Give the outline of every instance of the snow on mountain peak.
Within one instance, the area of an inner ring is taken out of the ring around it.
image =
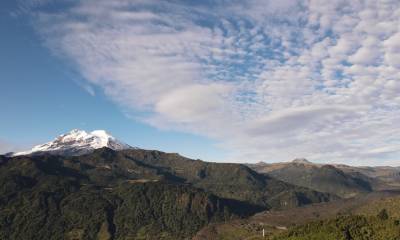
[[[132,148],[132,147],[118,140],[103,130],[96,130],[89,133],[83,130],[74,129],[68,133],[61,135],[52,141],[41,145],[37,145],[28,151],[20,152],[13,154],[14,156],[31,154],[41,152],[49,152],[58,154],[63,155],[79,155],[87,153],[99,148],[106,147],[115,150],[120,150]]]
[[[297,158],[293,160],[292,159],[292,163],[303,164],[313,164],[313,163],[304,158]]]

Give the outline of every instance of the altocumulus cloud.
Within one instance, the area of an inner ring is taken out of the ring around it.
[[[254,0],[232,1],[136,1],[132,0],[114,1],[105,0],[63,1],[64,11],[52,11],[45,7],[56,2],[38,0],[23,4],[23,12],[31,17],[35,28],[54,53],[74,63],[89,83],[101,87],[110,98],[125,108],[146,113],[140,120],[159,128],[172,129],[204,135],[219,140],[220,144],[231,152],[231,160],[246,161],[272,161],[287,160],[299,156],[318,161],[336,161],[357,164],[395,164],[400,154],[399,144],[400,140],[400,6],[399,0],[331,1],[274,1]]]

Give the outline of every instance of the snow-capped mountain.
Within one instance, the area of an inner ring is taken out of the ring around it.
[[[106,147],[115,150],[120,150],[134,148],[127,144],[123,143],[107,133],[106,131],[102,130],[96,130],[89,133],[83,130],[74,129],[68,133],[61,135],[52,141],[41,145],[34,146],[31,150],[20,152],[14,153],[13,156],[14,156],[43,153],[48,153],[60,155],[80,155],[85,154],[91,152],[95,149]]]

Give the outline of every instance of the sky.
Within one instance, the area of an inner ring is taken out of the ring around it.
[[[400,165],[400,0],[333,1],[299,0],[230,0],[183,1],[135,0],[110,1],[106,0],[5,0],[0,2],[0,108],[0,152],[12,151],[48,141],[58,135],[75,128],[87,130],[102,129],[133,146],[179,153],[192,158],[213,161],[248,162],[280,162],[300,157],[321,163],[343,163],[355,165]]]

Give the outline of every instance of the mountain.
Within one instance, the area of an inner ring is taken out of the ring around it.
[[[224,221],[233,217],[246,216],[254,211],[249,204],[227,199],[222,199],[214,195],[188,185],[179,184],[157,181],[122,181],[117,184],[102,185],[90,179],[90,175],[64,165],[64,160],[68,161],[72,159],[48,155],[40,156],[20,156],[12,158],[0,157],[0,239],[72,239],[76,240],[91,239],[188,239],[203,226],[213,221]],[[92,169],[91,173],[95,172],[100,170]]]
[[[296,159],[291,162],[277,163],[269,164],[263,163],[247,165],[259,173],[266,173],[271,176],[283,181],[300,186],[306,187],[317,191],[331,193],[345,198],[352,197],[358,194],[370,192],[384,184],[377,179],[365,175],[361,172],[355,171],[345,171],[340,168],[333,165],[325,164],[316,164],[303,159]]]
[[[99,149],[92,154],[75,157],[75,161],[88,166],[94,166],[98,169],[103,170],[93,175],[91,170],[81,170],[88,173],[93,179],[102,184],[113,181],[119,181],[123,177],[127,179],[159,181],[165,181],[183,184],[187,184],[199,188],[223,198],[233,199],[250,203],[263,208],[273,208],[278,209],[299,206],[315,202],[328,201],[331,199],[335,199],[335,195],[324,194],[305,188],[292,185],[276,179],[267,175],[257,173],[248,167],[241,164],[219,163],[206,162],[199,160],[194,160],[183,157],[175,153],[166,153],[154,150],[132,149],[117,151],[112,151],[109,149]]]
[[[338,168],[344,172],[350,174],[361,174],[368,177],[376,180],[382,183],[375,188],[382,189],[398,189],[400,186],[400,167],[382,166],[371,167],[369,166],[361,166],[357,167],[340,164],[334,166]]]
[[[241,164],[208,163],[197,160],[192,160],[173,154],[137,149],[115,151],[108,148],[100,148],[88,154],[77,156],[63,156],[44,153],[37,155],[25,155],[10,157],[0,156],[0,239],[139,239],[186,239],[192,236],[205,225],[212,222],[219,222],[239,217],[245,217],[265,209],[277,209],[293,207],[310,203],[332,200],[333,196],[294,186],[257,173]]]
[[[244,165],[238,164],[204,162],[200,160],[194,160],[183,157],[175,153],[166,153],[154,150],[130,149],[117,151],[107,148],[100,148],[88,154],[76,156],[57,156],[44,153],[32,156],[42,159],[47,158],[52,158],[54,162],[60,162],[64,167],[73,169],[78,171],[89,179],[89,181],[97,185],[108,186],[128,181],[139,182],[164,182],[189,185],[204,190],[222,198],[227,198],[250,203],[263,208],[288,208],[303,205],[314,202],[327,201],[336,197],[328,194],[324,194],[304,188],[295,186],[278,180],[267,175],[259,174]]]
[[[118,140],[103,130],[96,130],[89,133],[82,130],[74,129],[68,133],[61,135],[52,141],[44,144],[35,146],[30,150],[16,153],[11,155],[15,156],[33,154],[37,154],[45,152],[47,153],[61,155],[80,155],[85,154],[91,152],[95,149],[106,147],[115,150],[130,149],[132,147]]]
[[[43,146],[40,151],[29,151],[26,155],[0,156],[0,224],[0,239],[188,239],[208,223],[225,221],[234,218],[245,217],[266,209],[286,209],[318,202],[325,202],[338,198],[333,195],[316,191],[286,183],[268,175],[258,173],[243,164],[215,163],[189,159],[178,154],[133,148],[123,145],[122,149],[113,150],[109,147],[97,148],[97,137],[103,134],[72,131]],[[106,138],[116,141],[113,137]]]

